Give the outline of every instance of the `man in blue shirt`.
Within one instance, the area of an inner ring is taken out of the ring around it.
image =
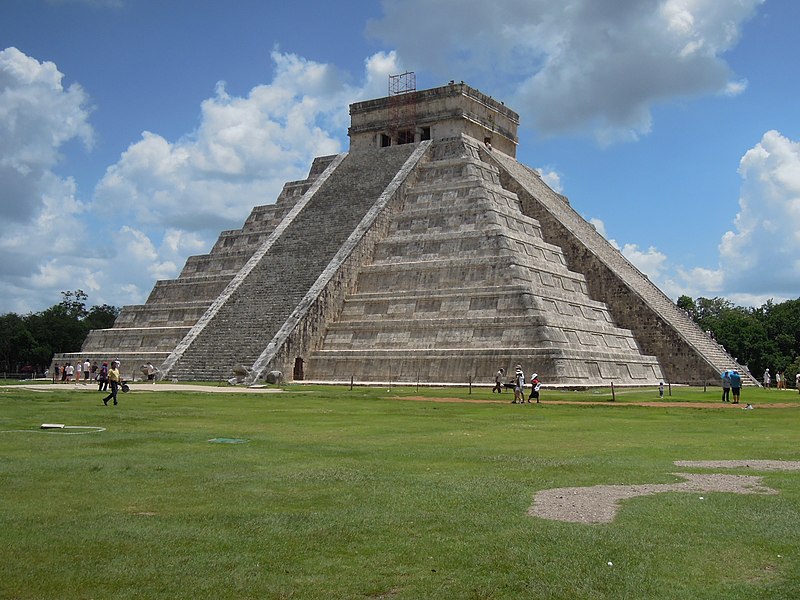
[[[732,404],[738,404],[739,402],[741,386],[741,377],[736,370],[730,371],[731,391],[733,398]]]

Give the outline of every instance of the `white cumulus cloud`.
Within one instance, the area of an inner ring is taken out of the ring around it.
[[[254,205],[273,203],[285,182],[304,177],[314,157],[342,151],[345,146],[343,137],[348,121],[348,104],[361,98],[380,79],[385,86],[386,73],[398,67],[394,54],[378,54],[365,61],[366,89],[347,86],[333,66],[274,51],[272,55],[276,71],[272,83],[253,87],[246,97],[233,97],[227,92],[224,82],[218,83],[215,95],[202,103],[200,123],[196,131],[171,142],[155,132],[146,132],[124,152],[119,161],[110,167],[96,188],[95,200],[99,205],[111,207],[125,219],[149,227],[164,223],[181,230],[214,232],[240,226]]]
[[[0,270],[7,287],[2,310],[24,313],[58,301],[58,291],[82,288],[90,294],[90,303],[120,305],[144,302],[156,279],[176,278],[189,255],[208,252],[222,229],[240,228],[253,206],[274,203],[285,182],[305,177],[314,157],[345,150],[349,103],[384,94],[387,75],[402,70],[395,52],[378,53],[365,60],[362,86],[343,83],[347,79],[331,65],[307,60],[297,55],[273,51],[274,76],[269,83],[255,86],[244,96],[230,95],[223,81],[201,105],[198,127],[178,139],[168,139],[156,131],[144,131],[106,171],[89,203],[80,200],[72,178],[61,179],[53,173],[62,144],[78,138],[89,149],[94,135],[89,123],[90,99],[78,84],[62,87],[63,75],[53,63],[38,61],[13,48],[0,52],[0,204],[6,217],[0,223]]]
[[[0,209],[3,213],[5,223],[28,223],[37,218],[45,205],[45,196],[62,183],[51,171],[60,160],[59,148],[72,139],[81,139],[87,147],[91,145],[93,133],[88,121],[89,112],[88,97],[79,85],[74,84],[65,89],[62,84],[63,75],[52,62],[40,62],[11,47],[0,51]]]
[[[770,299],[781,301],[797,298],[800,287],[800,142],[791,140],[774,129],[765,133],[757,144],[743,155],[738,169],[742,179],[738,212],[732,210],[730,216],[732,228],[722,236],[719,246],[719,257],[716,265],[688,268],[674,263],[656,248],[640,249],[636,244],[626,243],[621,246],[613,239],[608,240],[668,295],[674,299],[683,294],[693,297],[724,297],[739,305],[760,306]],[[589,219],[598,231],[608,239],[603,220]]]
[[[800,286],[800,142],[794,141],[773,130],[765,133],[759,143],[745,153],[740,162],[739,172],[743,180],[739,202],[739,210],[733,221],[734,228],[724,234],[719,247],[721,264],[725,274],[725,288],[731,296],[746,289],[752,294],[762,293],[775,299],[796,297]]]
[[[83,254],[80,238],[84,233],[84,219],[87,205],[79,199],[73,178],[59,177],[54,171],[61,159],[60,151],[63,145],[77,139],[87,148],[92,146],[93,132],[88,120],[90,112],[89,98],[79,85],[73,84],[65,88],[62,82],[64,76],[52,62],[41,62],[11,47],[0,51],[0,208],[4,217],[0,220],[0,275],[5,283],[4,298],[8,311],[25,312],[37,304],[41,291],[68,280],[73,257]],[[58,289],[75,289],[69,286]]]
[[[562,193],[563,187],[560,174],[555,170],[549,167],[543,167],[541,168],[537,168],[536,171],[544,182],[554,191],[558,193]]]
[[[491,3],[478,0],[384,0],[385,16],[368,24],[371,34],[394,45],[405,64],[426,66],[445,80],[455,77],[495,90],[520,110],[523,122],[532,124],[544,134],[591,130],[601,143],[636,139],[650,131],[652,124],[651,107],[669,99],[708,93],[741,94],[746,82],[735,79],[723,55],[738,42],[742,26],[765,0],[738,0],[732,3],[713,0],[579,0],[556,2],[549,0],[497,0]]]
[[[110,166],[96,187],[94,201],[97,208],[113,214],[115,221],[128,223],[114,234],[117,255],[126,257],[118,267],[126,269],[128,283],[124,290],[127,303],[143,303],[155,279],[176,278],[189,255],[207,253],[222,230],[240,228],[254,206],[275,202],[285,182],[306,177],[314,157],[341,152],[346,146],[344,135],[349,120],[348,105],[376,93],[379,83],[385,89],[386,76],[399,68],[395,53],[379,53],[365,60],[364,84],[360,87],[348,85],[333,66],[275,50],[272,54],[276,72],[271,82],[253,87],[246,96],[231,96],[222,81],[217,84],[214,96],[202,102],[199,126],[179,139],[169,140],[155,132],[144,132],[141,139],[131,144],[116,163]]]

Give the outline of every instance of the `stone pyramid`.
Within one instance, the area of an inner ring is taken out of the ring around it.
[[[518,116],[510,109],[465,84],[454,84],[404,95],[402,112],[392,96],[351,105],[350,152],[316,159],[306,180],[287,183],[275,204],[256,207],[241,230],[223,232],[209,255],[190,257],[178,279],[158,282],[144,306],[124,307],[113,329],[91,332],[79,356],[94,359],[120,358],[127,373],[146,360],[160,366],[163,377],[185,380],[227,380],[237,368],[251,384],[275,369],[294,380],[419,383],[489,383],[500,366],[510,373],[518,363],[550,384],[573,386],[618,385],[653,385],[662,380],[678,383],[717,381],[721,370],[742,367],[700,330],[685,314],[570,207],[568,200],[549,189],[534,171],[515,160]]]

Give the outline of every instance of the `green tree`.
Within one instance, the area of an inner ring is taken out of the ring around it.
[[[4,371],[16,371],[18,365],[22,360],[21,353],[27,346],[29,342],[27,336],[30,335],[24,319],[15,313],[8,313],[0,317],[0,368]]]
[[[82,319],[86,317],[88,313],[86,306],[87,295],[84,291],[79,289],[73,292],[71,291],[61,291],[62,300],[59,304],[64,310],[65,314],[71,318],[78,319]]]
[[[677,301],[677,307],[685,311],[692,319],[696,321],[697,313],[697,306],[694,300],[690,297],[686,295],[681,295]]]
[[[105,304],[91,307],[88,312],[84,321],[89,330],[100,329],[107,329],[112,327],[120,311],[119,308]]]
[[[100,329],[112,327],[120,309],[105,304],[87,309],[86,304],[88,297],[86,293],[80,290],[61,292],[62,298],[60,302],[38,313],[32,313],[22,317],[14,313],[10,313],[0,316],[0,366],[3,370],[15,372],[24,364],[30,364],[41,371],[49,365],[54,353],[75,352],[80,350],[90,329]]]
[[[799,372],[800,374],[800,357],[796,357],[794,361],[787,366],[784,372],[785,376],[786,376],[787,386],[788,387],[796,386],[796,377]]]
[[[682,295],[677,304],[688,312],[699,326],[705,331],[710,331],[718,342],[743,365],[747,365],[751,372],[758,377],[767,367],[772,371],[785,371],[788,378],[793,364],[797,361],[800,350],[800,299],[787,301],[779,304],[769,301],[759,308],[746,308],[736,306],[724,298],[699,298],[695,301]]]
[[[737,310],[735,306],[726,299],[717,297],[710,299],[700,297],[696,300],[696,316],[695,320],[701,327],[705,331],[712,331],[714,334],[720,323],[731,316],[732,311]]]
[[[75,316],[73,312],[62,304],[57,304],[41,312],[28,316],[27,320],[29,328],[40,345],[49,348],[51,356],[56,353],[69,352],[74,352],[79,350],[88,332],[86,324]]]
[[[764,324],[767,333],[774,346],[773,367],[779,371],[785,370],[788,366],[796,360],[800,351],[800,299],[787,301],[779,304],[774,304],[770,301],[762,307]]]
[[[710,327],[717,340],[739,363],[748,367],[753,374],[763,373],[764,363],[764,356],[770,352],[769,339],[761,322],[753,312],[745,308],[738,308],[734,308],[720,315]]]

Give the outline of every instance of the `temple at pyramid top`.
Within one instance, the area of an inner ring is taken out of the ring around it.
[[[350,105],[351,124],[349,131],[351,150],[355,151],[432,140],[436,141],[457,137],[464,134],[478,140],[511,157],[516,157],[517,134],[519,115],[501,103],[464,83],[452,82],[448,85],[426,90],[409,92],[356,103]]]

